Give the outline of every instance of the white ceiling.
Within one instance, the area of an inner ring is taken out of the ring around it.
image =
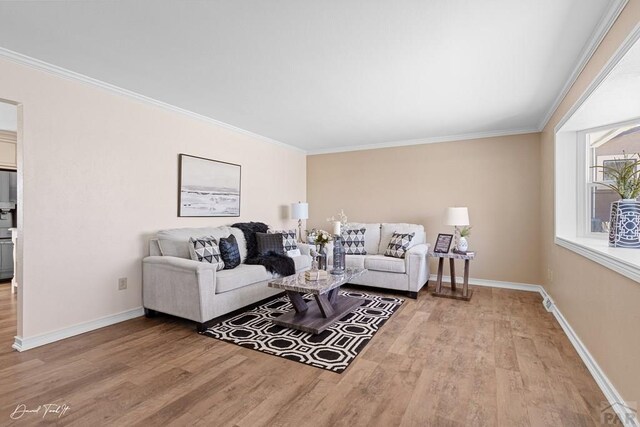
[[[539,129],[603,27],[604,18],[622,3],[618,0],[482,0],[394,1],[352,0],[212,1],[140,0],[134,2],[114,1],[8,1],[0,2],[0,47],[26,55],[311,152],[328,151],[396,141],[445,138],[454,135],[513,133]]]

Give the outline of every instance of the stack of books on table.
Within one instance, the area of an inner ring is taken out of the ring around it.
[[[328,274],[326,270],[309,270],[305,272],[305,279],[308,280],[314,281],[327,279],[328,278]]]

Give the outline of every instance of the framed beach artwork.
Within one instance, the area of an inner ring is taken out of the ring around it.
[[[179,154],[179,196],[178,217],[236,217],[240,216],[241,165],[203,158],[184,154]]]

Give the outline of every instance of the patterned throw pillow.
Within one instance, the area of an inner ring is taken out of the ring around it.
[[[365,249],[365,236],[366,228],[361,228],[359,229],[347,229],[342,231],[343,246],[345,250],[346,255],[366,255],[367,253]]]
[[[229,237],[220,239],[219,242],[220,254],[222,259],[224,263],[224,270],[233,269],[237,267],[241,263],[241,259],[237,242],[235,237],[232,233]]]
[[[215,238],[208,236],[197,238],[190,237],[189,242],[189,250],[191,259],[196,261],[216,264],[216,270],[218,271],[224,269],[224,263],[222,260],[218,244]]]
[[[293,256],[300,255],[299,249],[297,245],[296,234],[296,230],[268,230],[267,232],[271,234],[282,234],[284,252],[289,256]]]
[[[415,232],[407,233],[406,234],[394,232],[391,239],[389,244],[384,254],[386,256],[398,258],[404,258],[405,254],[408,249],[412,239],[415,235]]]

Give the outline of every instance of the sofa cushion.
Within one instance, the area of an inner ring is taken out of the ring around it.
[[[395,231],[402,234],[415,233],[415,235],[410,244],[409,248],[416,245],[416,244],[425,243],[424,238],[424,228],[422,225],[401,223],[383,223],[381,226],[379,246],[377,252],[379,254],[384,254]]]
[[[395,232],[392,237],[386,250],[384,254],[385,256],[399,258],[404,258],[405,254],[409,247],[415,235],[415,232],[407,233],[401,233]]]
[[[223,237],[228,237],[232,232],[233,228],[224,226],[218,227],[211,227],[167,229],[158,231],[157,238],[162,256],[173,256],[181,258],[190,259],[189,244],[189,237],[197,238],[205,236],[210,236],[218,240]],[[246,244],[244,244],[244,238],[241,240],[237,239],[239,243],[243,243],[245,247],[244,252],[246,257]]]
[[[300,255],[298,256],[293,256],[290,258],[294,261],[295,267],[296,272],[299,272],[303,270],[308,269],[311,267],[312,261],[312,257],[308,255]]]
[[[222,259],[224,263],[224,270],[233,269],[241,264],[241,260],[238,246],[236,238],[233,234],[228,237],[219,239],[219,246]]]
[[[345,264],[347,268],[357,268],[364,269],[365,267],[365,260],[367,256],[363,255],[346,255],[345,258]]]
[[[352,228],[343,230],[342,235],[343,242],[343,246],[347,255],[366,255],[365,242],[366,228]]]
[[[367,254],[372,254],[383,253],[377,251],[380,243],[380,223],[349,223],[348,226],[349,229],[360,229],[364,228],[365,230],[364,248]]]
[[[216,273],[216,293],[223,293],[259,282],[271,279],[273,277],[262,265],[254,265],[240,264],[239,266],[231,270],[223,270]]]
[[[209,263],[216,265],[216,270],[222,270],[224,267],[224,263],[222,260],[217,242],[214,238],[210,237],[195,238],[191,237],[189,240],[189,244],[190,256],[192,260]]]
[[[282,241],[284,252],[291,257],[296,256],[301,254],[298,248],[296,237],[297,235],[296,230],[292,229],[286,230],[273,230],[269,229],[267,232],[272,234],[276,234],[278,233],[282,234],[283,242]]]
[[[259,255],[266,255],[272,252],[279,254],[284,254],[283,239],[282,234],[278,233],[263,233],[257,232],[255,234],[257,242],[257,250]]]
[[[383,255],[368,255],[364,257],[364,268],[371,270],[384,272],[401,273],[406,273],[406,264],[404,259],[388,257]]]

